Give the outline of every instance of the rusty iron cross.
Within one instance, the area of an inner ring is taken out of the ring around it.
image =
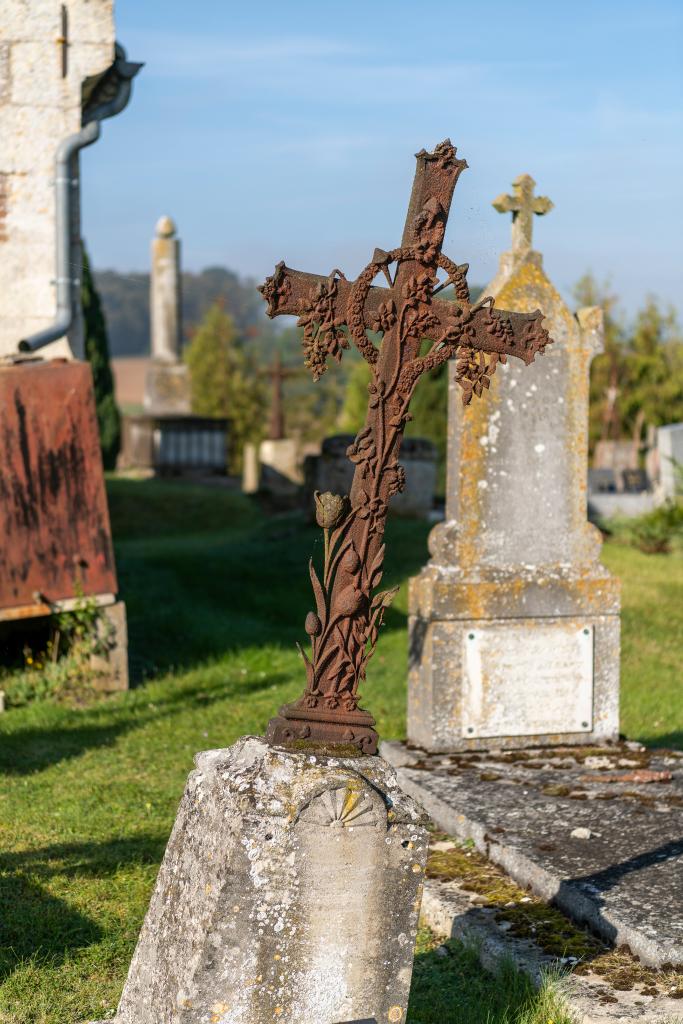
[[[285,436],[284,405],[283,385],[286,380],[305,371],[288,369],[283,367],[280,351],[276,349],[272,364],[262,372],[271,378],[271,386],[272,384],[269,423],[268,440],[282,440]]]
[[[365,270],[351,283],[337,269],[326,277],[293,270],[281,263],[260,289],[271,317],[283,314],[297,315],[302,326],[305,361],[316,381],[325,370],[328,355],[340,360],[351,339],[372,369],[366,422],[346,454],[356,466],[350,495],[316,494],[316,518],[324,533],[324,562],[321,575],[308,563],[316,607],[306,618],[305,629],[312,643],[310,656],[300,647],[307,674],[306,690],[298,700],[281,708],[268,727],[267,738],[272,745],[308,744],[350,746],[365,754],[375,754],[378,740],[372,715],[358,706],[358,690],[375,649],[382,620],[397,588],[380,590],[385,548],[383,539],[388,503],[404,486],[406,476],[398,458],[412,394],[421,374],[453,358],[465,405],[488,388],[497,364],[514,355],[529,365],[551,340],[541,323],[542,313],[522,314],[496,310],[491,296],[471,303],[466,277],[467,265],[458,265],[440,253],[454,188],[466,162],[457,158],[455,149],[448,139],[431,152],[417,153],[417,166],[401,247],[387,252],[377,249]],[[450,284],[453,300],[435,297]],[[372,286],[379,274],[384,276],[389,287]],[[367,331],[381,338],[376,344]],[[440,269],[446,280],[436,278]]]

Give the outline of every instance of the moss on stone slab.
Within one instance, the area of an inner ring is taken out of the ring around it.
[[[614,990],[630,990],[639,985],[645,987],[641,994],[652,995],[665,993],[674,998],[677,991],[683,993],[683,972],[666,964],[661,970],[642,965],[627,947],[612,948],[589,931],[575,924],[560,911],[517,885],[499,868],[474,849],[471,841],[462,842],[441,832],[432,831],[431,844],[452,843],[449,849],[431,849],[426,870],[427,877],[456,883],[462,890],[475,893],[483,899],[484,905],[494,910],[496,921],[510,923],[508,934],[520,939],[530,940],[545,953],[564,962],[568,958],[567,968],[579,974],[598,973]]]

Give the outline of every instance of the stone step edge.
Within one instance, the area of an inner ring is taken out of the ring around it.
[[[642,996],[638,992],[615,990],[598,974],[573,975],[554,957],[545,953],[532,940],[509,936],[488,910],[471,906],[471,894],[460,888],[456,882],[425,879],[420,920],[440,938],[455,938],[475,947],[483,968],[493,973],[505,959],[509,959],[539,987],[544,976],[557,977],[559,988],[569,1012],[575,1016],[577,1024],[659,1024],[683,1024],[680,1001],[664,996]],[[604,1004],[599,1001],[605,993],[617,1001]]]
[[[554,874],[505,841],[492,838],[484,825],[455,808],[424,788],[411,772],[410,764],[405,763],[405,753],[400,744],[383,743],[379,751],[395,769],[401,789],[416,801],[442,831],[459,839],[471,839],[479,852],[500,868],[521,887],[528,887],[545,902],[552,903],[568,917],[580,925],[588,926],[594,933],[616,946],[627,945],[643,964],[656,967],[663,962],[677,960],[668,949],[654,948],[651,939],[612,911],[600,908],[590,896],[574,887],[564,887]]]

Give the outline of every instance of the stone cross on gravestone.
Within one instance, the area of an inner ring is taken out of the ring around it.
[[[517,220],[512,222],[513,246],[501,255],[498,273],[485,289],[502,306],[522,313],[541,308],[554,342],[545,359],[527,368],[511,361],[497,372],[485,402],[463,408],[456,385],[449,386],[446,518],[433,529],[428,542],[432,559],[409,583],[409,630],[410,646],[407,730],[409,742],[434,752],[600,742],[618,737],[619,649],[619,586],[600,562],[601,534],[587,521],[586,494],[590,360],[602,347],[602,314],[597,308],[570,311],[544,271],[542,254],[530,248],[531,214],[540,211],[530,175],[517,177],[518,197],[500,197],[492,204],[499,210],[515,207],[526,209],[525,248],[520,248]]]
[[[553,209],[553,203],[548,197],[540,196],[533,196],[536,183],[529,174],[521,174],[512,183],[514,195],[502,194],[495,199],[492,204],[497,211],[501,213],[511,212],[513,216],[512,237],[512,251],[519,254],[532,248],[533,215],[544,215]]]
[[[455,149],[447,139],[432,152],[417,153],[417,168],[400,248],[387,252],[379,249],[354,283],[337,270],[325,277],[293,270],[281,263],[260,289],[268,305],[268,315],[295,314],[304,330],[303,343],[306,364],[317,381],[325,370],[328,355],[340,360],[351,338],[372,369],[366,423],[346,453],[356,467],[349,497],[329,494],[317,495],[317,521],[324,531],[325,552],[322,576],[309,564],[317,610],[308,614],[305,627],[311,641],[311,657],[301,650],[307,673],[306,690],[299,700],[282,708],[269,725],[267,737],[273,745],[300,741],[349,744],[370,755],[378,748],[373,716],[358,707],[358,689],[376,645],[379,627],[395,591],[379,589],[383,573],[385,519],[390,498],[403,489],[405,473],[398,458],[412,393],[421,375],[455,357],[457,378],[465,404],[488,388],[496,365],[513,355],[527,364],[550,342],[540,312],[510,313],[496,310],[490,296],[471,303],[466,277],[467,265],[457,265],[441,252],[453,191],[466,162],[457,158]],[[455,300],[436,299],[436,294],[451,285]],[[367,336],[368,329],[383,335],[379,347]],[[387,280],[388,288],[372,287],[379,274]],[[439,269],[446,280],[437,279]]]

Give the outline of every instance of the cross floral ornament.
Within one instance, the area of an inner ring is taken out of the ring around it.
[[[440,252],[454,188],[466,162],[457,158],[456,150],[448,139],[431,152],[417,153],[417,167],[401,247],[387,252],[377,249],[365,270],[352,283],[337,269],[326,277],[295,271],[280,263],[260,289],[271,317],[283,314],[297,315],[303,330],[304,361],[316,381],[325,372],[329,356],[339,360],[352,341],[372,369],[366,422],[346,453],[356,467],[349,496],[316,493],[316,518],[324,533],[324,561],[321,574],[308,563],[316,606],[304,622],[311,646],[310,655],[300,647],[308,679],[303,696],[283,708],[268,726],[267,739],[276,746],[304,741],[311,744],[352,746],[364,754],[376,754],[378,739],[372,715],[358,706],[358,691],[376,647],[380,626],[397,588],[382,589],[385,523],[390,499],[405,487],[405,472],[398,459],[412,394],[421,375],[452,358],[465,405],[488,389],[497,365],[513,355],[529,365],[550,341],[539,310],[529,315],[496,310],[491,296],[471,303],[466,277],[468,266],[454,263]],[[435,297],[450,285],[453,299]],[[382,337],[377,345],[369,336],[368,330]],[[389,287],[372,284],[381,275]]]

